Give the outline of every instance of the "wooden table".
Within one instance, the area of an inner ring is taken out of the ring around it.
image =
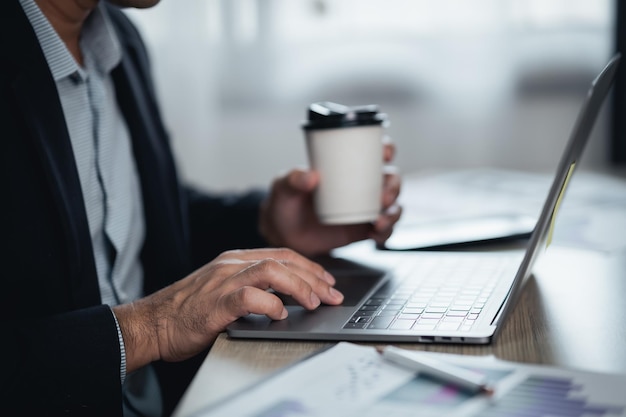
[[[431,344],[402,344],[404,348],[472,355],[492,355],[501,359],[530,363],[547,364],[598,371],[626,373],[626,253],[619,252],[609,254],[592,251],[552,246],[536,266],[514,311],[494,343],[486,346],[470,346]],[[174,417],[187,417],[206,406],[222,399],[284,366],[294,362],[328,345],[324,342],[266,341],[236,340],[222,334],[217,340],[175,412]]]

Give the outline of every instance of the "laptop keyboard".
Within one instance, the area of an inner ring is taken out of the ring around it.
[[[418,332],[439,330],[444,331],[470,331],[482,312],[503,273],[511,274],[510,263],[507,257],[494,257],[480,258],[462,256],[452,262],[430,259],[426,262],[408,262],[399,266],[397,274],[405,279],[394,280],[396,284],[386,283],[373,294],[359,309],[344,326],[345,329],[412,330]]]

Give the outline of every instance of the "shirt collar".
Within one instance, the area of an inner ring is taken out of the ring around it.
[[[122,56],[120,43],[110,21],[106,11],[102,1],[97,8],[93,11],[85,23],[83,30],[81,41],[81,50],[88,51],[93,55],[97,69],[104,74],[111,72],[120,62]]]
[[[92,57],[96,69],[103,73],[109,73],[121,60],[121,50],[119,41],[102,4],[98,4],[86,21],[81,34],[80,46],[83,53],[87,53]],[[19,0],[32,26],[39,41],[54,80],[58,81],[77,73],[84,77],[84,70],[80,67],[47,19],[33,0]]]

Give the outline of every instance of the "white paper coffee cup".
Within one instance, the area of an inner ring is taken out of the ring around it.
[[[386,116],[378,112],[377,105],[349,107],[334,103],[325,102],[312,104],[309,109],[309,119],[304,125],[310,167],[320,173],[320,183],[314,194],[314,203],[316,212],[320,221],[325,224],[351,224],[372,222],[376,220],[381,210],[381,196],[383,184],[383,141]]]

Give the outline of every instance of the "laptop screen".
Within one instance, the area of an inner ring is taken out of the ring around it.
[[[541,254],[550,246],[559,209],[573,174],[576,169],[598,114],[613,83],[621,57],[620,53],[616,54],[593,81],[581,109],[564,152],[559,163],[554,179],[538,220],[531,236],[526,254],[511,290],[511,296],[502,310],[495,319],[493,323],[498,323],[501,318],[506,316],[509,309],[513,306],[523,286],[523,282],[529,277],[533,266]]]

